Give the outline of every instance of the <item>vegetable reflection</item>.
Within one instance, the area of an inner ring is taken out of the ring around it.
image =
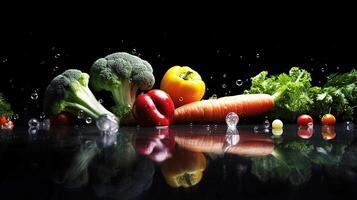
[[[187,188],[198,184],[201,180],[203,175],[203,171],[205,170],[206,166],[206,159],[203,153],[197,152],[192,152],[179,148],[177,148],[174,152],[172,157],[164,161],[161,165],[161,170],[167,184],[175,188],[182,187]]]
[[[69,150],[67,145],[62,146],[56,145],[54,147],[58,153],[56,157],[58,161],[57,172],[54,178],[54,182],[68,189],[89,187],[93,189],[95,195],[100,199],[128,199],[137,196],[149,187],[150,187],[155,169],[153,164],[149,159],[137,155],[133,146],[135,139],[135,133],[129,129],[124,129],[117,135],[112,135],[102,134],[98,137],[91,139],[80,139],[78,144]],[[62,137],[60,144],[68,144],[71,142],[64,142]],[[74,139],[78,141],[78,137],[72,137],[67,140]]]
[[[172,152],[175,146],[175,142],[174,137],[170,132],[169,127],[156,127],[154,128],[141,128],[137,133],[135,143],[135,147],[138,154],[146,156],[150,159],[156,162],[161,162],[172,156]]]
[[[188,130],[182,129],[173,129],[175,136],[175,140],[178,145],[185,149],[196,152],[212,153],[217,154],[229,153],[230,154],[235,154],[243,156],[261,156],[270,154],[273,150],[273,142],[270,136],[266,135],[258,135],[245,130],[239,130],[239,142],[233,145],[229,145],[229,148],[227,148],[227,139],[234,137],[234,135],[227,134],[227,130],[221,127],[217,129],[211,134],[207,134],[207,130],[202,127],[194,127]]]
[[[352,180],[351,177],[357,177],[357,173],[355,168],[357,164],[354,159],[356,154],[353,152],[353,148],[349,147],[354,137],[351,135],[332,141],[330,140],[326,141],[324,134],[329,134],[333,133],[333,136],[328,135],[329,139],[335,138],[336,135],[333,127],[322,127],[323,140],[313,140],[289,139],[275,145],[274,151],[269,155],[262,157],[252,159],[251,171],[259,180],[264,181],[272,180],[288,181],[294,185],[300,185],[309,181],[311,176],[312,170],[324,171],[330,175],[348,180]],[[300,128],[297,133],[299,134]]]

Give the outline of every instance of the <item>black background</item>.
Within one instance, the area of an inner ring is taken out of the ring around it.
[[[137,26],[96,25],[90,26],[73,23],[69,26],[61,25],[48,27],[27,25],[7,26],[1,31],[0,44],[0,91],[10,101],[16,113],[29,113],[36,116],[41,112],[41,102],[45,88],[52,78],[66,69],[76,68],[88,73],[91,65],[95,60],[114,52],[125,51],[138,55],[152,64],[156,81],[155,87],[158,88],[161,79],[167,69],[175,65],[187,65],[198,71],[206,83],[207,90],[205,95],[205,99],[215,94],[219,96],[239,94],[249,87],[249,78],[264,70],[268,70],[271,74],[286,72],[293,66],[299,66],[311,72],[313,77],[313,84],[320,85],[324,83],[327,75],[333,72],[345,72],[355,68],[357,61],[357,41],[352,24],[332,24],[328,21],[314,21],[307,24],[303,21],[291,25],[288,21],[277,24],[258,21],[247,24],[232,20],[228,23],[212,22],[201,23],[197,21],[175,25],[169,27],[147,22]],[[96,93],[97,98],[103,98],[107,107],[112,103],[107,94],[101,93]],[[34,101],[29,97],[38,88],[39,99]],[[244,82],[240,87],[235,84],[239,78]],[[223,88],[224,83],[227,87]]]

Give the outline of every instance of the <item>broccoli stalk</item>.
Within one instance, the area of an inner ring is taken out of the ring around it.
[[[76,115],[81,111],[88,116],[97,119],[101,115],[105,114],[109,114],[113,115],[110,111],[106,110],[97,100],[91,91],[88,87],[89,75],[78,70],[70,69],[59,75],[53,79],[47,88],[45,94],[44,105],[44,109],[47,114],[57,114],[63,111]]]
[[[123,52],[115,53],[99,59],[95,61],[91,68],[91,85],[97,92],[102,90],[111,92],[113,100],[115,104],[112,109],[112,110],[116,115],[122,122],[131,117],[131,112],[136,96],[138,89],[144,90],[148,90],[153,87],[155,80],[153,74],[153,70],[150,64],[146,61],[136,56]]]

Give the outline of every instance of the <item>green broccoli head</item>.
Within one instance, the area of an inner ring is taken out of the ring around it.
[[[103,90],[111,92],[115,105],[113,108],[113,112],[120,118],[127,117],[135,100],[137,91],[139,89],[144,90],[148,90],[152,88],[155,82],[155,79],[153,75],[153,70],[150,64],[146,61],[136,56],[123,52],[111,54],[103,58],[101,58],[94,62],[91,68],[91,84],[95,90],[99,91]]]
[[[86,115],[92,117],[96,120],[100,115],[107,114],[113,114],[105,109],[97,100],[93,94],[88,87],[89,75],[78,70],[70,69],[54,78],[48,86],[45,93],[44,104],[44,111],[48,114],[57,114],[63,111],[76,115],[82,110]]]

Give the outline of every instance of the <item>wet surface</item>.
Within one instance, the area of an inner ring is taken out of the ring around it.
[[[0,132],[0,199],[203,199],[289,199],[314,198],[335,199],[356,195],[357,177],[357,160],[356,131],[351,123],[340,123],[332,127],[323,127],[319,125],[299,128],[295,125],[286,125],[281,136],[272,135],[282,132],[265,128],[264,124],[254,125],[239,125],[237,129],[221,125],[191,125],[153,128],[131,127],[120,127],[118,135],[100,133],[95,126],[78,128],[68,127],[52,127],[50,131],[38,130],[34,131],[27,128],[15,127],[14,132]]]

